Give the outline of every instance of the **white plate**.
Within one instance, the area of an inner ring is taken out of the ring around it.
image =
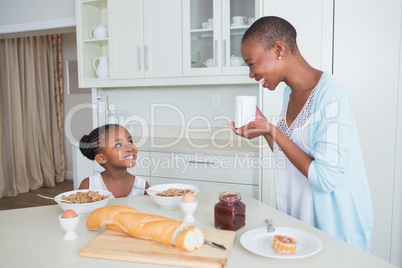
[[[283,227],[275,227],[275,232],[268,233],[266,227],[262,227],[247,231],[240,237],[240,242],[244,248],[256,254],[267,257],[285,259],[289,259],[302,258],[314,255],[320,251],[322,247],[322,241],[314,235],[300,230],[291,228]],[[294,238],[297,243],[296,250],[294,254],[276,254],[272,245],[273,237],[276,235],[281,235],[288,236]]]

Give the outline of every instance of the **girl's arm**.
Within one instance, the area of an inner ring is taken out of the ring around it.
[[[84,179],[81,183],[79,187],[79,190],[84,189],[89,189],[89,179],[88,177]]]

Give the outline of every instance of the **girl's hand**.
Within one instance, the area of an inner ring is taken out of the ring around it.
[[[268,123],[266,119],[257,106],[256,115],[256,120],[249,123],[239,128],[235,128],[235,124],[234,122],[230,122],[231,128],[237,135],[250,139],[263,135],[263,136],[272,134],[271,133],[272,127],[270,123]]]

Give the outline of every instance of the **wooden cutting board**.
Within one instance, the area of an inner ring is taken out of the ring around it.
[[[83,257],[98,258],[126,261],[128,261],[186,267],[225,267],[231,254],[236,234],[234,231],[212,230],[202,230],[205,238],[209,240],[225,246],[226,250],[221,250],[204,244],[203,246],[192,252],[187,252],[170,245],[168,245],[155,241],[145,240],[132,237],[125,233],[113,230],[106,230],[79,251],[79,255]]]

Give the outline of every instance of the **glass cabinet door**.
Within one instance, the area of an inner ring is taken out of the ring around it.
[[[183,36],[184,40],[183,49],[184,54],[183,59],[183,68],[184,75],[221,75],[221,69],[221,0],[185,0],[183,3]]]
[[[215,75],[238,74],[248,74],[248,69],[244,64],[240,51],[240,43],[243,35],[256,15],[256,0],[183,0],[183,73],[185,76],[198,75]]]
[[[248,69],[243,60],[240,47],[241,45],[241,40],[245,32],[248,28],[255,20],[257,16],[256,11],[256,0],[222,0],[222,31],[223,61],[222,65],[223,69],[222,74],[247,74]]]

